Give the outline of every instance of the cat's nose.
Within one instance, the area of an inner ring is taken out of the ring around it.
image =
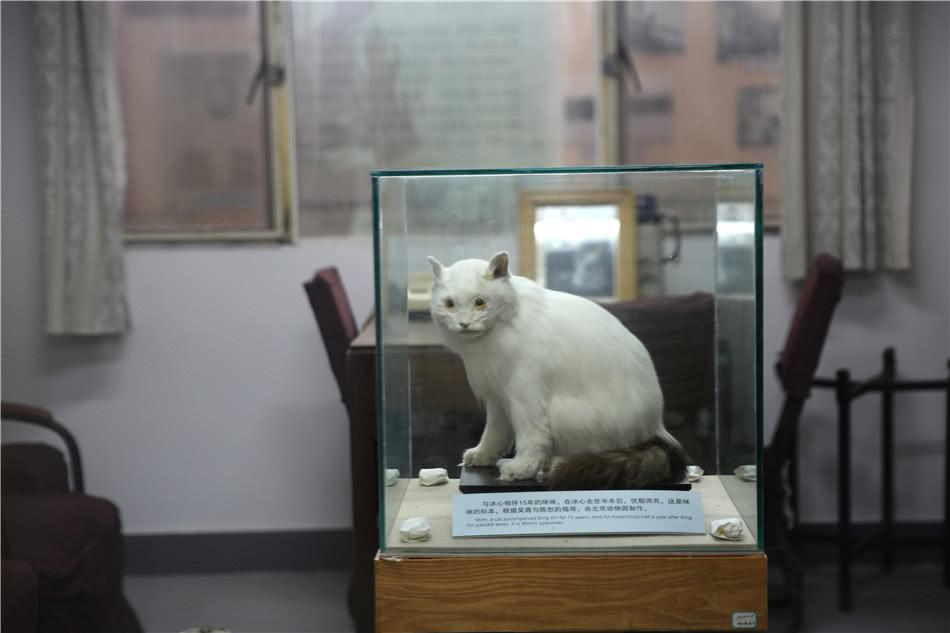
[[[459,322],[459,326],[463,329],[467,329],[469,327],[469,323],[467,322]]]

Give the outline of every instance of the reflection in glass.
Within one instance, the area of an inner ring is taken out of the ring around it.
[[[620,228],[619,211],[615,205],[593,205],[589,206],[541,206],[537,208],[534,229],[536,248],[535,254],[536,280],[546,288],[590,297],[605,298],[614,295],[615,265]]]

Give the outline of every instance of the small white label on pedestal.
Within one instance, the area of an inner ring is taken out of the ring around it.
[[[757,628],[757,612],[733,612],[731,617],[732,621],[732,628],[741,630],[746,629],[753,629]]]
[[[461,494],[453,497],[452,531],[453,537],[469,537],[588,534],[704,534],[705,528],[699,492],[688,491],[623,490],[619,491],[585,491]]]

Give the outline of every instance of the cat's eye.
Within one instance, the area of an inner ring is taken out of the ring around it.
[[[454,301],[450,298],[445,298],[444,303],[445,307],[450,309],[455,307],[454,306]]]
[[[486,305],[486,302],[481,298],[479,297],[474,300],[474,304],[477,309],[484,309]]]

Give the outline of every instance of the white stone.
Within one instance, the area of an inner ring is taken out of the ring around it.
[[[696,465],[687,465],[687,475],[688,481],[692,482],[696,482],[701,481],[704,471],[700,466]]]
[[[448,483],[449,479],[447,471],[445,468],[432,468],[428,469],[420,469],[419,474],[419,483],[423,486],[434,486]]]
[[[757,469],[755,465],[742,465],[735,468],[734,471],[735,475],[741,479],[747,481],[756,481],[757,477]]]
[[[386,487],[395,485],[398,481],[400,476],[400,471],[397,469],[386,469],[385,474],[385,483]]]
[[[431,535],[431,526],[426,517],[422,516],[408,518],[400,528],[400,540],[404,542],[420,542],[428,540]]]
[[[718,539],[737,541],[742,539],[744,529],[742,521],[738,518],[730,518],[715,520],[710,523],[709,534]]]

